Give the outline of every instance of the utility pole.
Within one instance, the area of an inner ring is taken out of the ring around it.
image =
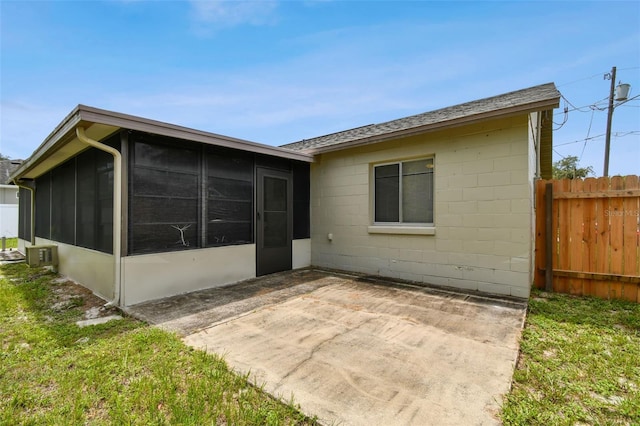
[[[610,144],[611,134],[611,129],[612,119],[614,107],[614,96],[616,73],[616,67],[614,66],[611,71],[609,77],[611,81],[611,85],[609,99],[607,120],[606,137],[605,147],[604,166],[603,176],[608,177],[609,165]],[[605,78],[607,77],[605,74]]]

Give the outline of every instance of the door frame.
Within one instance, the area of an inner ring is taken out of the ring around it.
[[[293,179],[291,171],[277,170],[260,167],[256,167],[256,187],[255,214],[254,221],[255,225],[256,247],[256,276],[260,276],[282,271],[292,269],[293,214]],[[280,179],[284,179],[286,183],[287,198],[286,202],[287,210],[286,246],[274,248],[264,248],[264,177],[270,177]],[[276,264],[269,264],[273,260],[277,260]]]

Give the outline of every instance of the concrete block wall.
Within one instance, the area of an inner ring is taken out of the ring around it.
[[[311,261],[313,265],[457,288],[525,298],[529,295],[532,274],[533,204],[530,138],[527,115],[458,128],[319,155],[311,170]],[[409,235],[402,233],[377,233],[373,223],[372,182],[373,164],[419,158],[433,156],[435,164],[434,187],[434,227],[424,230],[426,235]]]

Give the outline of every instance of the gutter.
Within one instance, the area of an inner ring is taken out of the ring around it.
[[[114,275],[114,296],[113,300],[107,303],[107,305],[120,306],[122,296],[121,261],[121,228],[122,218],[121,214],[122,192],[122,157],[120,152],[116,149],[92,139],[86,136],[84,127],[79,126],[75,128],[77,137],[82,142],[112,155],[114,159],[114,185],[113,194],[114,198],[113,207],[113,237]]]

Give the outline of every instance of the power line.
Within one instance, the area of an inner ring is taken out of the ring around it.
[[[555,144],[553,145],[557,147],[564,146],[579,143],[597,139],[601,138],[601,137],[605,136],[604,132],[603,134],[601,134],[573,141],[559,144]]]
[[[604,71],[599,73],[591,75],[592,76],[585,77],[575,80],[557,85],[557,87],[561,87],[569,85],[583,81],[591,79],[598,77],[600,77],[604,74],[608,73],[610,71]],[[628,68],[622,68],[618,69],[621,71],[632,70],[640,69],[640,67],[630,67]]]
[[[591,76],[582,78],[580,78],[580,79],[558,85],[558,87],[561,87],[579,82],[595,78],[596,77],[602,76],[603,73],[598,73]]]
[[[583,154],[586,147],[587,142],[589,138],[589,136],[591,129],[593,121],[594,113],[595,115],[595,110],[592,110],[592,113],[588,128],[586,137],[585,138],[583,148],[579,158],[579,162],[581,159]]]
[[[597,105],[604,102],[608,100],[608,97],[602,99],[590,104],[579,107],[574,106],[571,102],[569,102],[561,93],[561,97],[573,107],[574,108],[567,111],[568,112],[578,111],[581,112],[589,112],[593,110],[594,109],[602,110],[606,110],[606,108],[602,109],[597,107]],[[555,113],[554,115],[564,114],[566,112],[562,111]]]
[[[593,136],[591,136],[586,138],[558,144],[553,143],[555,147],[557,147],[580,143],[587,141],[595,140],[604,137],[605,133]],[[636,135],[640,134],[640,130],[632,130],[634,131],[618,132],[613,133],[613,137],[620,138],[632,135]]]

